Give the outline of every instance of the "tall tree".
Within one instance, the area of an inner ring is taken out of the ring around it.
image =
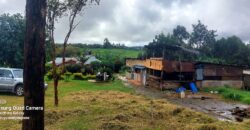
[[[111,48],[112,46],[109,40],[107,39],[109,38],[105,38],[103,43],[103,47],[106,48]]]
[[[63,44],[63,53],[62,51],[63,59],[63,64],[62,71],[64,74],[65,66],[65,55],[66,49],[70,36],[75,29],[79,24],[80,22],[75,23],[76,17],[84,11],[84,8],[91,5],[91,4],[95,4],[99,5],[100,1],[101,0],[66,0],[66,5],[68,10],[66,10],[70,13],[68,13],[69,17],[69,26],[68,31],[65,37]]]
[[[60,76],[60,72],[58,72],[58,68],[55,61],[56,57],[56,46],[54,38],[55,22],[65,13],[66,9],[66,5],[65,3],[60,1],[61,0],[48,0],[47,15],[47,23],[46,25],[49,37],[49,41],[51,44],[52,50],[51,48],[52,66],[53,75],[54,89],[54,105],[57,106],[58,106],[58,84]]]
[[[184,40],[188,40],[188,39],[190,35],[187,31],[185,27],[180,25],[177,26],[177,27],[173,29],[173,36],[176,37],[179,43],[184,43]]]
[[[44,130],[44,83],[45,61],[45,36],[46,14],[46,0],[26,0],[26,30],[25,34],[24,55],[24,106],[35,107],[41,108],[38,110],[30,110],[24,109],[24,117],[28,117],[31,119],[23,120],[22,129],[25,130]]]
[[[189,44],[193,47],[198,49],[208,55],[212,48],[216,40],[215,38],[217,35],[216,36],[216,31],[214,30],[208,30],[206,25],[205,27],[205,25],[200,22],[202,21],[198,21],[198,24],[191,25],[193,26],[193,32],[191,34]]]
[[[12,14],[14,15],[7,14],[3,14],[1,15],[0,16],[0,61],[0,65],[3,66],[10,67],[14,67],[18,68],[23,67],[23,48],[24,40],[25,24],[25,20],[21,14]]]
[[[250,54],[249,52],[250,50],[240,38],[236,36],[232,36],[227,38],[222,38],[216,42],[214,46],[213,51],[214,56],[225,60],[227,64],[244,64],[246,65],[250,63]]]
[[[48,11],[47,20],[47,25],[49,37],[50,41],[52,45],[52,56],[53,72],[54,88],[54,92],[55,106],[58,106],[58,84],[60,76],[61,75],[64,73],[65,69],[65,64],[66,48],[68,43],[69,37],[70,39],[71,34],[75,29],[80,22],[76,23],[75,22],[77,16],[83,12],[84,7],[89,6],[93,3],[99,4],[100,0],[67,0],[63,1],[59,0],[48,0],[48,8],[47,13]],[[54,37],[55,23],[61,16],[65,15],[68,14],[69,20],[69,27],[67,31],[67,33],[64,40],[62,52],[63,60],[63,65],[61,69],[58,69],[55,62],[56,54],[56,47]]]

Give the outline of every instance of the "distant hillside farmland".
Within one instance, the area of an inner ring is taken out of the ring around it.
[[[132,58],[137,58],[138,54],[143,51],[139,50],[125,49],[110,49],[96,48],[97,49],[93,48],[89,49],[92,51],[94,55],[107,55],[111,54],[116,57],[123,58],[127,57]]]

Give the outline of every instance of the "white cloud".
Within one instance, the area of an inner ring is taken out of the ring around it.
[[[248,7],[250,4],[250,0],[171,0],[101,0],[101,4],[98,6],[93,6],[87,9],[83,16],[78,17],[78,20],[82,20],[79,26],[72,35],[69,42],[94,43],[102,43],[104,38],[108,37],[111,42],[116,42],[125,43],[128,45],[141,45],[146,44],[153,39],[155,35],[162,32],[167,33],[171,33],[173,28],[179,25],[184,25],[190,32],[192,29],[192,24],[196,24],[199,19],[210,29],[216,30],[220,37],[225,36],[236,35],[240,37],[245,41],[250,41],[250,26],[249,21],[250,11]],[[0,11],[5,13],[9,12],[10,13],[24,12],[25,0],[0,0]],[[56,42],[62,42],[67,30],[67,24],[68,20],[64,17],[57,26],[56,37]]]

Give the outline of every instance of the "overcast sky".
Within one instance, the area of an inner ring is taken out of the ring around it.
[[[192,24],[196,24],[198,20],[208,26],[208,29],[212,29],[216,30],[219,37],[225,37],[233,35],[239,36],[242,40],[246,42],[250,41],[250,8],[249,10],[250,0],[101,0],[100,5],[89,8],[85,11],[84,15],[80,16],[78,20],[82,21],[70,38],[70,42],[75,43],[103,43],[103,39],[106,37],[112,42],[124,43],[129,46],[144,45],[151,41],[157,33],[171,33],[174,27],[178,25],[182,25],[186,27],[188,31],[192,31]],[[25,8],[25,0],[0,0],[0,13],[20,13],[24,14]],[[67,30],[68,21],[66,18],[61,20],[57,23],[56,34],[56,42],[62,42]]]

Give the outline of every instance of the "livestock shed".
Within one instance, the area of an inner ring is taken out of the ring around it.
[[[150,86],[154,86],[163,89],[168,89],[175,88],[179,86],[184,83],[191,82],[194,80],[194,74],[195,70],[194,67],[194,63],[192,62],[178,61],[174,61],[166,60],[162,58],[149,58],[151,59],[147,59],[146,62],[145,66],[147,67],[148,78],[147,79],[147,84]]]
[[[198,87],[209,87],[226,86],[230,86],[240,88],[244,87],[243,86],[243,67],[241,66],[232,65],[228,65],[209,63],[203,62],[199,62],[195,64],[196,73],[195,71],[196,77],[196,83]]]
[[[244,78],[243,77],[244,85],[244,89],[250,91],[250,70],[243,70],[243,74]]]
[[[195,71],[193,62],[177,61],[173,61],[167,60],[160,58],[149,58],[151,59],[147,59],[146,62],[145,66],[148,68],[148,72],[150,75],[158,77],[164,80],[173,81],[193,81],[194,79],[194,73]]]

